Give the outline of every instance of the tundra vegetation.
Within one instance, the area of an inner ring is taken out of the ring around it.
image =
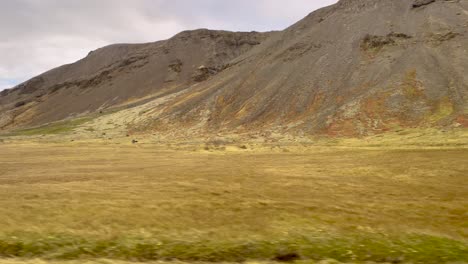
[[[43,263],[47,264],[161,262],[275,262],[288,261],[300,263],[463,263],[468,260],[467,229],[468,189],[466,185],[468,166],[467,134],[465,130],[437,131],[406,130],[362,139],[326,139],[299,143],[217,142],[216,147],[198,143],[179,143],[161,144],[142,139],[133,145],[130,139],[60,141],[42,137],[6,136],[0,143],[0,252],[1,263]]]

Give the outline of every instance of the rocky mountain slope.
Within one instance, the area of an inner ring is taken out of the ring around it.
[[[196,83],[202,82],[214,74],[228,67],[230,61],[263,42],[271,33],[214,31],[202,29],[200,30],[182,32],[168,40],[144,44],[120,44],[108,46],[89,53],[87,57],[75,63],[59,67],[34,78],[10,90],[6,90],[0,93],[0,128],[37,125],[72,117],[138,101],[146,97],[157,97],[180,91]]]
[[[21,125],[35,125],[130,102],[134,99],[148,98],[130,108],[114,114],[113,120],[128,131],[137,132],[204,134],[263,132],[268,133],[325,134],[335,136],[355,136],[379,133],[401,127],[468,127],[468,0],[341,0],[337,4],[316,11],[284,31],[272,33],[235,33],[206,31],[184,32],[167,41],[140,45],[112,46],[92,53],[82,61],[56,69],[2,94],[0,98],[0,126],[6,128]]]

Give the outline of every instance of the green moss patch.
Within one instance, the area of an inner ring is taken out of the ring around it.
[[[88,117],[86,118],[81,118],[70,120],[57,122],[38,127],[25,129],[14,131],[9,135],[13,136],[28,136],[41,135],[60,134],[67,133],[72,131],[79,126],[93,119]]]
[[[251,260],[268,260],[285,261],[333,259],[344,262],[357,262],[366,261],[398,263],[402,262],[421,263],[444,263],[468,260],[468,248],[466,243],[446,238],[423,235],[389,236],[376,234],[351,234],[347,236],[326,238],[305,235],[301,237],[286,237],[282,239],[275,238],[259,240],[227,241],[213,241],[209,240],[185,241],[150,238],[129,238],[101,239],[83,238],[65,235],[49,235],[43,237],[32,235],[18,237],[14,236],[8,236],[0,237],[0,257],[9,258],[39,258],[64,260],[71,259],[106,258],[124,260],[137,260],[141,261],[158,260],[200,261],[213,262],[237,262]]]

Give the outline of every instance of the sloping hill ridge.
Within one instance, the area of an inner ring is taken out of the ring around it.
[[[90,52],[87,57],[75,63],[59,67],[34,78],[10,90],[6,90],[0,93],[0,128],[4,129],[13,127],[38,125],[97,111],[133,102],[146,97],[157,97],[183,90],[195,83],[202,82],[214,74],[227,68],[231,60],[258,45],[272,33],[216,31],[201,29],[199,30],[182,32],[168,40],[144,44],[122,44],[112,45]]]
[[[380,133],[400,127],[468,127],[468,0],[342,0],[336,4],[316,11],[284,31],[272,33],[222,33],[243,38],[232,48],[230,44],[218,46],[225,55],[220,57],[211,52],[202,55],[191,45],[181,45],[180,50],[190,54],[196,53],[203,57],[192,62],[185,58],[164,56],[163,41],[152,44],[113,47],[102,63],[108,65],[128,64],[127,70],[112,72],[103,76],[106,87],[100,81],[84,83],[85,89],[71,88],[66,89],[52,88],[58,81],[51,77],[47,81],[48,92],[55,89],[65,97],[74,97],[77,105],[72,112],[70,104],[64,104],[61,109],[56,108],[62,98],[53,96],[24,104],[16,99],[31,89],[35,97],[43,80],[36,78],[10,91],[3,92],[0,101],[4,121],[6,114],[16,111],[23,113],[14,119],[16,123],[3,121],[3,127],[13,127],[17,124],[29,125],[58,120],[67,116],[105,108],[121,104],[124,100],[111,101],[117,94],[126,99],[153,96],[136,107],[138,111],[127,109],[114,114],[121,124],[133,132],[186,133],[192,134],[235,133],[258,131],[281,133],[324,134],[334,136],[354,136]],[[88,77],[98,69],[78,64],[61,67],[44,75],[50,75],[59,71],[60,78],[77,78],[75,68]],[[127,60],[154,48],[163,54],[152,53],[155,59],[145,64],[145,60]],[[106,99],[89,106],[98,90]],[[153,76],[155,72],[167,72],[157,81]],[[129,70],[135,78],[123,78]],[[180,34],[169,41],[182,41]],[[91,60],[95,54],[91,54],[84,60]],[[82,95],[94,91],[92,96]],[[10,110],[14,101],[17,107]],[[190,70],[181,69],[189,65]]]

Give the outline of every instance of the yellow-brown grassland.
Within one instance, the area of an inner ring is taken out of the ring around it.
[[[241,142],[211,146],[200,143],[164,144],[144,140],[132,145],[129,138],[111,141],[97,140],[70,141],[8,136],[0,140],[0,264],[14,264],[143,263],[221,262],[266,263],[287,261],[299,263],[466,263],[468,259],[468,147],[467,133],[463,130],[448,132],[423,132],[408,130],[363,139],[310,140],[305,143],[275,143]]]

